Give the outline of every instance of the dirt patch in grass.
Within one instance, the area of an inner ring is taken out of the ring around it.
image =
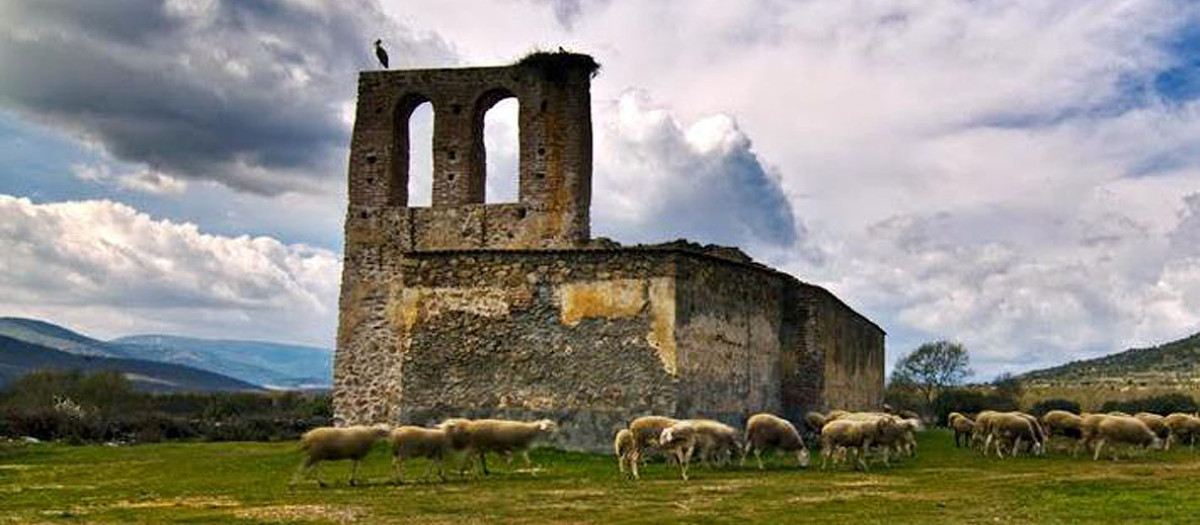
[[[119,501],[108,505],[109,508],[124,509],[182,508],[220,508],[241,506],[241,503],[229,497],[218,496],[216,497],[184,497],[160,499],[152,499],[135,501],[127,500]]]
[[[370,514],[368,510],[362,507],[308,504],[306,505],[282,505],[241,509],[233,513],[237,518],[284,522],[291,521],[332,521],[338,523],[352,523],[362,520],[367,523]]]
[[[94,485],[75,485],[53,484],[45,484],[43,485],[15,486],[5,487],[0,487],[0,493],[16,493],[28,491],[66,490],[93,490],[98,487]]]

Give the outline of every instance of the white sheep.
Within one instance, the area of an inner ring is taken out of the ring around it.
[[[457,451],[464,450],[479,454],[480,464],[485,475],[490,474],[487,468],[485,456],[488,451],[505,455],[511,464],[513,452],[520,452],[527,466],[533,466],[527,451],[535,439],[557,431],[557,425],[554,421],[546,419],[530,422],[493,419],[469,420],[456,418],[443,421],[438,427],[445,430],[452,448]]]
[[[1109,415],[1101,420],[1097,426],[1097,436],[1093,460],[1098,460],[1105,444],[1115,444],[1120,443],[1151,448],[1161,448],[1162,441],[1144,422],[1134,417]],[[1115,459],[1116,455],[1114,451],[1111,458]]]
[[[1076,455],[1080,449],[1082,434],[1082,417],[1067,411],[1061,410],[1052,410],[1043,415],[1042,421],[1047,433],[1047,440],[1054,436],[1063,436],[1075,441],[1073,448],[1072,454]]]
[[[375,442],[388,436],[390,427],[386,425],[375,426],[319,427],[308,431],[300,437],[299,448],[305,453],[305,457],[289,483],[289,487],[294,487],[303,474],[304,479],[314,474],[320,487],[326,486],[316,468],[321,461],[352,460],[352,469],[349,483],[353,486],[357,484],[356,476],[359,463],[370,451]]]
[[[691,458],[697,448],[703,446],[702,440],[706,438],[694,420],[682,420],[675,423],[663,430],[657,440],[658,446],[662,451],[673,454],[680,467],[681,476],[684,481],[689,479],[687,473]]]
[[[694,424],[702,437],[698,442],[702,460],[709,466],[714,460],[719,464],[728,464],[741,449],[740,434],[736,429],[718,421],[706,419],[694,419],[688,420]]]
[[[614,438],[614,452],[617,458],[620,473],[627,476],[627,466],[631,457],[634,445],[633,433],[627,428],[621,428],[616,434]]]
[[[1166,423],[1165,418],[1161,415],[1145,412],[1140,412],[1133,416],[1147,425],[1160,439],[1165,440],[1169,439],[1170,429]]]
[[[859,466],[864,470],[869,470],[864,458],[878,429],[878,421],[862,421],[843,418],[828,422],[822,429],[821,433],[822,455],[822,470],[826,469],[831,457],[836,465],[838,460],[836,456],[840,451],[854,452],[856,461],[856,471]]]
[[[633,436],[634,443],[630,455],[629,464],[634,478],[640,478],[639,467],[643,457],[649,449],[661,449],[659,442],[662,431],[678,422],[678,420],[669,417],[652,415],[636,418],[630,423],[629,429]]]
[[[389,436],[393,457],[393,467],[396,483],[403,483],[404,461],[410,458],[419,457],[427,458],[431,460],[426,467],[424,478],[428,479],[432,466],[436,463],[439,478],[444,482],[443,462],[445,457],[450,451],[450,442],[444,429],[438,428],[427,428],[412,426],[401,426],[391,431]]]
[[[759,413],[751,416],[747,422],[745,437],[746,444],[741,461],[744,466],[747,455],[752,451],[755,455],[760,470],[765,468],[761,459],[761,453],[766,450],[776,449],[795,453],[799,467],[805,468],[810,465],[810,456],[808,448],[803,439],[792,423],[782,418],[766,413]],[[820,415],[811,412],[807,416]]]
[[[989,431],[984,447],[984,454],[986,455],[992,443],[996,444],[997,456],[1003,458],[1002,445],[1007,444],[1010,448],[1010,457],[1015,456],[1020,449],[1022,441],[1031,443],[1034,453],[1040,453],[1040,442],[1035,425],[1027,414],[1016,412],[990,414],[988,419]]]

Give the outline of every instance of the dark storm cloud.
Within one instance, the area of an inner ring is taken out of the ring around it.
[[[354,95],[357,70],[376,67],[370,44],[376,38],[385,39],[396,65],[444,61],[452,55],[439,39],[418,37],[389,22],[372,1],[316,2],[272,0],[200,1],[121,0],[100,2],[45,0],[18,3],[0,0],[0,105],[95,142],[120,160],[147,164],[154,169],[178,177],[213,180],[238,189],[269,194],[305,188],[312,177],[333,176],[349,135],[341,114]]]

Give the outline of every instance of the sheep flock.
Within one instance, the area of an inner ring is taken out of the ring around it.
[[[686,481],[694,460],[709,470],[745,464],[752,454],[759,470],[764,468],[762,454],[775,452],[802,469],[810,466],[810,445],[820,450],[820,470],[843,468],[866,471],[874,464],[890,467],[893,461],[917,456],[916,434],[924,428],[920,417],[909,411],[896,412],[886,405],[882,411],[855,412],[835,410],[825,414],[810,411],[797,425],[774,414],[758,413],[746,418],[744,431],[712,419],[681,419],[651,415],[636,418],[614,433],[613,450],[621,475],[640,480],[642,467],[651,459],[662,458]],[[299,445],[304,457],[289,486],[311,477],[325,487],[316,467],[323,461],[351,460],[351,486],[357,483],[358,466],[377,442],[386,441],[392,453],[393,483],[405,483],[404,463],[413,458],[429,459],[422,479],[431,480],[434,468],[439,479],[445,482],[445,462],[457,466],[460,478],[473,470],[476,460],[484,476],[490,473],[486,460],[488,452],[506,457],[510,465],[518,454],[528,469],[534,466],[527,453],[538,440],[548,438],[559,429],[553,420],[526,421],[451,418],[431,427],[382,425],[315,428],[302,435]],[[1041,456],[1055,448],[1075,456],[1085,449],[1097,461],[1106,452],[1114,460],[1121,451],[1163,449],[1185,444],[1193,448],[1200,433],[1200,417],[1190,414],[1073,413],[1054,409],[1039,418],[1027,413],[984,410],[970,416],[954,411],[943,423],[953,432],[955,447],[974,447],[983,457],[1010,458],[1020,455]]]

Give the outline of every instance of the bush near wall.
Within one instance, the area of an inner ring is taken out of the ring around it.
[[[331,424],[331,407],[328,395],[291,392],[275,393],[198,393],[152,394],[135,391],[126,379],[118,373],[103,372],[87,375],[76,372],[37,372],[16,381],[0,395],[0,437],[32,437],[44,440],[59,440],[71,443],[107,442],[154,442],[168,440],[238,441],[273,441],[294,439],[309,428]]]
[[[971,416],[983,410],[1012,411],[1018,408],[1016,400],[989,392],[968,388],[951,388],[941,392],[935,399],[932,407],[936,424],[945,425],[947,417],[951,412],[958,412]]]
[[[1064,410],[1076,414],[1080,414],[1082,410],[1080,403],[1066,399],[1055,398],[1043,400],[1035,404],[1030,408],[1029,413],[1039,418],[1048,412],[1054,410]]]
[[[1134,414],[1141,412],[1147,412],[1165,415],[1177,412],[1195,412],[1200,409],[1194,398],[1185,394],[1176,393],[1122,401],[1110,401],[1103,404],[1100,412],[1109,412],[1116,411]]]

